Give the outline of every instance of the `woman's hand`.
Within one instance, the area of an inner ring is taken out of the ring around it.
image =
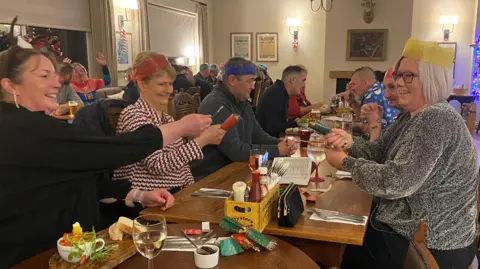
[[[182,136],[185,137],[198,137],[208,128],[209,128],[212,122],[212,119],[210,115],[194,114],[189,114],[184,117],[178,121],[176,122],[179,126],[181,128]]]
[[[195,139],[198,145],[202,148],[207,145],[219,145],[221,142],[223,138],[226,133],[226,131],[221,128],[221,125],[213,125],[208,128],[205,132]]]
[[[69,112],[69,108],[68,106],[60,105],[52,114],[55,116],[59,116],[67,114]]]
[[[72,62],[73,61],[69,58],[67,56],[64,60],[63,58],[63,63],[66,63],[71,64]]]
[[[168,190],[164,189],[156,189],[158,190],[150,191],[145,191],[141,197],[139,202],[143,205],[147,207],[161,207],[161,210],[165,210],[172,207],[174,204],[174,200],[175,202],[174,196],[170,194]]]
[[[98,64],[99,63],[101,66],[105,66],[107,65],[107,61],[105,57],[102,53],[98,52],[96,56],[96,60]]]
[[[330,165],[334,167],[339,170],[343,170],[342,166],[344,159],[348,156],[344,151],[340,150],[331,149],[327,149],[326,152],[326,159]]]
[[[330,133],[325,136],[329,145],[340,151],[343,151],[348,149],[352,146],[353,142],[352,136],[345,131],[341,129],[332,129]]]

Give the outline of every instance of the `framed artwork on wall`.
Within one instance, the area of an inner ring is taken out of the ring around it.
[[[256,52],[256,62],[278,62],[279,58],[278,55],[278,33],[256,33],[256,44],[257,49]]]
[[[452,65],[452,69],[453,77],[455,77],[455,66],[457,50],[457,42],[436,42],[438,45],[444,48],[452,48],[454,51],[454,57]]]
[[[132,34],[130,33],[126,33],[125,38],[122,38],[121,32],[116,32],[116,39],[117,61],[117,70],[120,71],[125,71],[130,67],[133,65],[133,61],[132,40]]]
[[[347,32],[347,42],[346,61],[384,61],[386,58],[387,43],[388,35],[388,29],[349,29]]]
[[[244,58],[250,61],[252,60],[253,46],[253,34],[251,33],[231,33],[230,35],[231,51],[231,57],[239,57]]]

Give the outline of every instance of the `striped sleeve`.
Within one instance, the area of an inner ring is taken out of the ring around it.
[[[158,176],[164,174],[173,172],[178,171],[188,165],[191,161],[195,160],[199,160],[203,158],[203,154],[198,144],[193,140],[185,144],[180,138],[174,143],[168,146],[170,150],[159,150],[154,153],[146,158],[142,162],[150,173]],[[174,148],[174,150],[170,149]]]

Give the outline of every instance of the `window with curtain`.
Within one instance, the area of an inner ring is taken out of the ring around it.
[[[198,56],[198,49],[196,23],[196,19],[197,15],[192,13],[176,10],[165,7],[152,4],[148,4],[148,20],[149,26],[150,48],[152,50],[164,54],[168,57],[187,57],[189,61],[188,65],[192,67],[197,66]]]

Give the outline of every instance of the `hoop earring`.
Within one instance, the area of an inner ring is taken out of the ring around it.
[[[17,96],[18,95],[14,94],[14,101],[17,108],[20,108],[17,101]]]

